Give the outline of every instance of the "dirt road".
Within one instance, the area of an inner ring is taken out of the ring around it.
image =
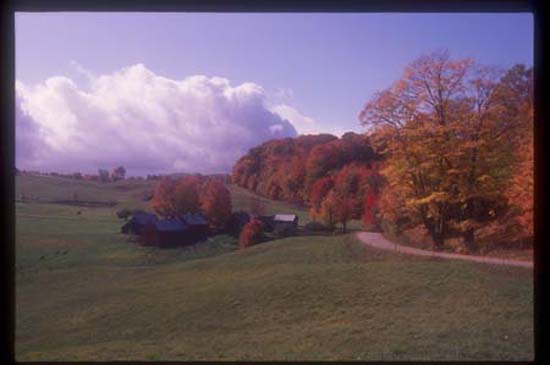
[[[529,268],[533,268],[533,262],[498,258],[448,253],[424,250],[400,245],[392,242],[383,237],[381,233],[367,232],[361,232],[356,235],[360,241],[369,246],[385,250],[388,250],[400,253],[414,255],[464,260],[489,264],[526,267]]]

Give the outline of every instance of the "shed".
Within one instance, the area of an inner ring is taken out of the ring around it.
[[[262,222],[264,231],[269,232],[273,231],[274,227],[274,216],[272,215],[256,215],[252,217],[259,220]]]
[[[277,214],[273,217],[273,221],[278,224],[290,224],[296,226],[298,225],[298,216],[294,214]]]
[[[298,226],[298,216],[294,214],[276,214],[273,218],[273,231],[277,234],[285,236],[288,235],[293,234],[296,230]]]

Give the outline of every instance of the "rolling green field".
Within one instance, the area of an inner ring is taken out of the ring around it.
[[[28,202],[16,202],[16,359],[20,361],[43,360],[533,360],[533,275],[532,270],[398,255],[365,247],[351,235],[292,237],[268,242],[238,251],[236,239],[226,235],[220,235],[189,248],[161,249],[139,246],[119,233],[122,223],[114,213],[121,208],[147,208],[149,203],[141,198],[150,188],[149,181],[106,184],[36,176],[16,176],[17,197],[34,195]],[[75,191],[79,199],[119,203],[113,207],[90,208],[50,203],[73,198]],[[307,221],[306,211],[283,203],[265,200],[266,213],[296,212],[302,224]],[[247,191],[231,186],[234,209],[246,209],[254,195]]]

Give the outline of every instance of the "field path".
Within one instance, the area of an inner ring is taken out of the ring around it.
[[[424,250],[400,245],[390,241],[383,237],[381,233],[367,232],[361,232],[356,235],[360,241],[369,246],[385,250],[388,250],[405,254],[453,259],[457,259],[483,263],[490,264],[525,267],[529,268],[533,268],[533,262],[508,259],[504,259],[489,257],[466,255],[461,254],[440,252]]]

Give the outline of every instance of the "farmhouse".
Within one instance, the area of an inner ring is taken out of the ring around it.
[[[130,234],[135,234],[140,235],[147,224],[153,222],[158,221],[158,217],[154,214],[148,213],[137,213],[132,216],[129,222],[128,222],[121,227],[121,233]]]
[[[169,247],[189,245],[206,238],[208,233],[208,222],[202,214],[196,213],[189,213],[173,218],[154,221],[150,222],[143,231],[142,240],[145,245],[161,247]]]

